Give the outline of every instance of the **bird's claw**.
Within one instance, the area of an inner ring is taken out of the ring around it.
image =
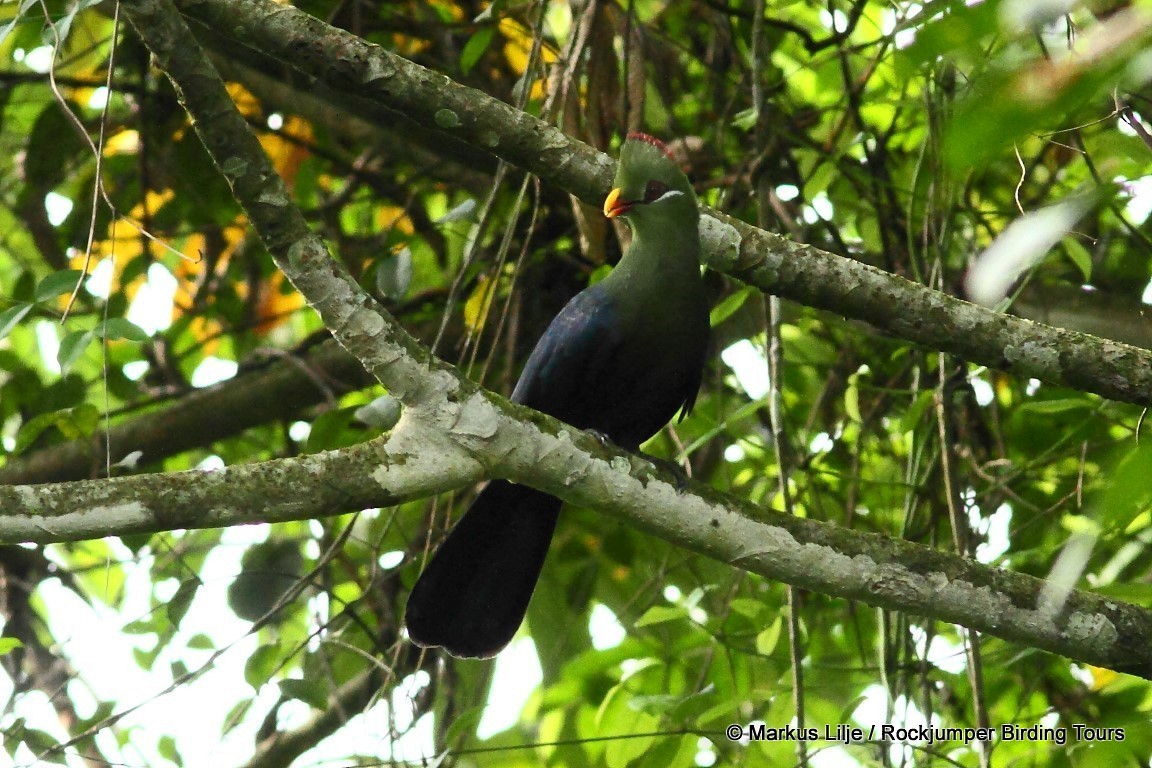
[[[654,464],[670,472],[676,479],[674,486],[678,492],[683,492],[687,487],[691,479],[687,471],[677,462],[648,454],[642,451],[625,449],[630,453]],[[614,445],[610,437],[602,432],[590,429],[586,431],[597,439],[603,447],[608,447]]]
[[[691,480],[691,478],[686,470],[677,462],[667,459],[652,456],[648,454],[640,453],[642,457],[671,473],[676,479],[674,486],[678,492],[683,492],[687,487]]]

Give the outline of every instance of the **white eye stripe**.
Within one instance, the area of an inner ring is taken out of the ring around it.
[[[675,196],[679,196],[685,194],[681,191],[677,190],[669,190],[663,194],[659,197],[652,201],[653,203],[661,201]]]

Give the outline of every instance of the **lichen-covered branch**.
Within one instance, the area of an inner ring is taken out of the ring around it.
[[[180,16],[169,2],[147,1],[125,3],[125,12],[165,73],[169,76],[204,145],[276,263],[322,319],[341,345],[357,358],[378,381],[386,370],[390,391],[409,407],[433,407],[459,386],[476,387],[457,377],[449,366],[433,358],[363,290],[328,252],[325,245],[309,228],[282,179],[277,175],[252,131],[227,94],[222,81]]]
[[[603,446],[593,437],[482,390],[430,356],[348,278],[309,231],[265,157],[168,0],[137,0],[125,4],[128,16],[176,86],[207,147],[277,261],[335,334],[407,407],[404,417],[387,438],[369,445],[378,453],[356,454],[363,464],[348,469],[334,485],[375,482],[380,494],[399,499],[396,477],[424,478],[430,493],[470,481],[482,473],[532,485],[575,503],[595,507],[685,547],[767,577],[878,606],[929,615],[1080,660],[1152,678],[1152,612],[1087,593],[1072,592],[1060,606],[1040,606],[1040,581],[919,545],[756,509],[749,502],[700,487],[687,495],[645,461]],[[177,493],[121,497],[126,505],[168,498],[191,509],[213,483],[229,486],[241,470],[228,470],[182,486]],[[292,459],[305,465],[271,464],[298,471],[284,482],[296,482],[276,503],[325,484],[316,474],[316,465],[346,453]],[[68,486],[5,489],[0,501],[32,504],[30,494],[67,493]],[[175,475],[103,483],[106,489],[173,483]],[[264,496],[247,500],[253,506],[269,505],[277,484],[264,482]],[[390,78],[370,67],[366,83]],[[320,499],[313,515],[332,509]],[[302,36],[290,37],[302,57]],[[221,524],[219,519],[205,515],[203,525]],[[751,271],[754,265],[740,258],[741,269]],[[286,19],[296,11],[277,5]],[[440,465],[436,480],[427,469]]]
[[[436,426],[405,418],[387,438],[338,451],[206,472],[196,471],[38,486],[0,487],[0,540],[61,541],[146,531],[294,520],[416,499],[477,481],[484,463],[490,475],[531,483],[570,502],[594,508],[693,551],[779,581],[876,606],[934,617],[1087,663],[1152,679],[1152,610],[1077,590],[1059,606],[1041,606],[1042,580],[993,567],[922,545],[757,508],[746,500],[694,484],[687,493],[676,488],[679,481],[640,458],[601,445],[596,438],[477,389],[461,402],[449,403],[441,414],[452,424],[442,435]]]
[[[87,436],[51,445],[8,459],[0,468],[0,485],[53,483],[103,475],[106,449],[114,463],[137,451],[140,465],[155,463],[186,450],[230,437],[252,427],[278,419],[291,418],[310,407],[340,395],[349,388],[365,386],[369,381],[358,361],[329,339],[302,354],[287,353],[262,368],[252,370],[208,388],[192,390],[165,409],[148,411]]]
[[[1063,330],[985,309],[859,262],[792,241],[716,212],[701,220],[708,265],[773,294],[871,324],[897,338],[1021,376],[1095,393],[1114,400],[1152,405],[1152,352],[1085,334]],[[335,89],[342,89],[402,112],[431,131],[438,131],[486,150],[566,190],[590,204],[599,204],[608,188],[614,163],[605,155],[505,103],[406,60],[291,7],[266,0],[253,0],[239,7],[227,0],[179,0],[180,9],[224,34],[259,49]]]
[[[76,541],[115,535],[319,518],[353,510],[398,504],[462,487],[481,479],[481,467],[461,451],[426,450],[419,435],[410,433],[386,441],[379,439],[345,449],[207,471],[199,470],[26,486],[0,485],[0,543]]]

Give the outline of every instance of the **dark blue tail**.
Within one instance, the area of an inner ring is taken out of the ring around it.
[[[523,619],[543,565],[552,538],[562,501],[528,487],[503,481],[491,481],[434,554],[412,590],[406,608],[406,626],[411,640],[424,647],[442,646],[454,656],[484,658],[496,655],[512,639]]]

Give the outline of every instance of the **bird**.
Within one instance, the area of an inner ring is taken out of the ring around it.
[[[607,277],[576,294],[552,320],[528,358],[510,399],[555,417],[576,428],[593,431],[634,453],[680,411],[681,419],[690,412],[699,391],[709,343],[709,302],[700,270],[699,205],[691,183],[665,145],[646,133],[632,132],[623,142],[612,189],[603,203],[604,216],[625,220],[632,232],[632,241]],[[449,655],[462,658],[492,658],[509,643],[522,623],[549,549],[562,504],[559,499],[530,487],[491,479],[428,561],[407,600],[405,622],[409,640],[424,648],[442,647]]]

